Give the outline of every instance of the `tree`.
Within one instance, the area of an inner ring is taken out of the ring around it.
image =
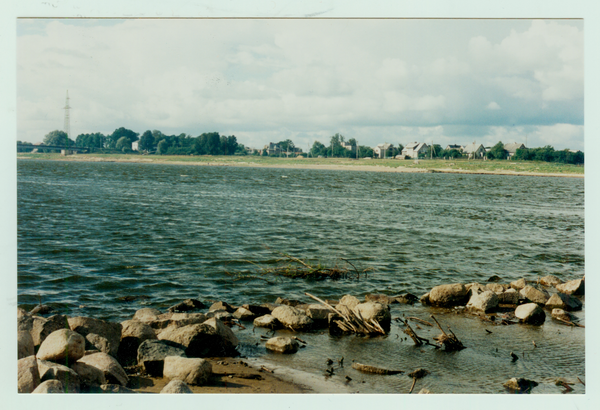
[[[47,133],[43,141],[45,145],[68,146],[75,146],[75,141],[68,138],[67,134],[64,131],[57,130]]]
[[[149,130],[148,130],[143,133],[141,138],[140,138],[138,146],[140,150],[145,151],[151,151],[155,150],[156,145],[155,142],[154,137],[151,131]]]
[[[159,155],[163,155],[166,154],[167,150],[168,150],[169,146],[168,142],[164,139],[163,138],[157,145],[157,152]]]
[[[294,152],[295,145],[290,139],[286,139],[286,140],[278,142],[277,144],[281,149],[282,152]]]
[[[497,159],[501,160],[507,158],[508,153],[509,152],[504,149],[504,144],[500,141],[490,149],[490,150],[487,154],[487,158],[490,159]]]
[[[115,148],[124,152],[129,151],[131,151],[131,142],[128,137],[122,136],[117,142]]]
[[[346,149],[342,147],[341,143],[345,141],[345,137],[342,135],[338,133],[336,133],[336,134],[330,137],[330,142],[328,154],[332,156],[332,157],[336,156],[340,157],[341,156],[345,156],[343,150],[345,150]]]
[[[116,148],[116,144],[118,140],[122,137],[127,137],[131,142],[138,141],[138,134],[131,130],[127,129],[123,127],[119,127],[121,128],[116,129],[112,134],[107,137],[107,148]]]
[[[316,157],[320,155],[322,156],[326,154],[327,149],[321,142],[317,141],[315,141],[310,151],[311,156]]]

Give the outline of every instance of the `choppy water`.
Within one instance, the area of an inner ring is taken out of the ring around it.
[[[584,275],[584,180],[578,179],[440,174],[416,174],[138,164],[57,162],[18,160],[18,303],[33,307],[41,294],[44,303],[57,305],[65,313],[122,321],[144,306],[164,309],[190,296],[204,301],[225,300],[232,304],[272,302],[279,296],[309,301],[304,292],[333,300],[349,293],[361,298],[367,293],[399,294],[407,291],[420,296],[438,283],[486,281],[491,275],[499,275],[505,284],[522,276],[531,279],[552,274],[567,281]],[[395,325],[387,338],[332,337],[315,333],[301,335],[309,346],[292,356],[265,356],[276,366],[289,366],[322,376],[327,358],[345,357],[346,366],[325,382],[343,382],[346,374],[353,379],[348,389],[364,392],[407,392],[413,380],[405,376],[371,376],[358,374],[350,368],[351,360],[407,371],[423,367],[433,372],[416,384],[434,392],[495,393],[504,391],[501,384],[511,377],[528,377],[541,383],[533,393],[560,393],[553,381],[559,376],[571,381],[584,377],[584,329],[561,326],[548,319],[542,327],[516,326],[491,327],[475,319],[417,306],[393,305],[392,316],[413,315],[425,318],[431,313],[450,326],[468,348],[452,355],[429,348],[415,349]],[[317,262],[334,263],[341,257],[376,271],[359,281],[237,280],[228,273],[252,269],[246,260],[268,264],[276,260],[275,250]],[[258,337],[265,332],[236,329],[245,354],[255,356],[265,354]],[[130,303],[119,301],[120,296],[149,296]],[[514,363],[509,359],[510,350],[523,357]],[[427,337],[438,333],[424,328],[418,333]],[[575,385],[575,392],[583,392],[583,385]]]

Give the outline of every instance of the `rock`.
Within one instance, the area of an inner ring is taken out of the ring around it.
[[[278,319],[281,324],[285,327],[290,328],[294,330],[306,330],[311,328],[313,324],[313,320],[307,316],[304,312],[296,308],[291,306],[283,305],[273,310],[272,315],[273,316]]]
[[[99,389],[98,393],[107,393],[126,394],[130,394],[137,393],[136,391],[128,388],[119,384],[104,384],[99,387]]]
[[[499,299],[499,304],[504,304],[517,305],[519,301],[519,296],[520,296],[519,292],[515,289],[514,288],[510,288],[501,293],[497,295]]]
[[[201,309],[205,309],[207,307],[203,303],[198,300],[194,299],[187,299],[182,302],[173,306],[168,309],[169,312],[187,312]]]
[[[582,302],[578,299],[570,295],[561,293],[556,293],[551,296],[546,303],[545,306],[547,309],[551,309],[556,308],[563,309],[569,311],[576,311],[582,309]]]
[[[250,311],[257,317],[262,316],[268,314],[270,314],[274,307],[271,308],[267,306],[263,306],[247,304],[245,304],[241,306],[241,307]]]
[[[51,361],[61,363],[66,362],[67,364],[75,362],[84,356],[85,348],[85,340],[83,336],[69,329],[61,329],[53,332],[43,341],[38,351],[37,356],[38,359]]]
[[[298,351],[299,345],[297,341],[292,339],[288,337],[283,337],[274,337],[268,340],[265,345],[266,349],[273,352],[282,353],[294,353]]]
[[[135,312],[132,320],[136,320],[144,322],[149,321],[155,321],[159,320],[158,316],[162,314],[159,310],[152,308],[143,308]]]
[[[240,307],[233,313],[233,317],[239,320],[244,321],[250,321],[254,320],[257,316],[257,315],[248,309],[244,308],[245,307]]]
[[[34,344],[33,339],[30,332],[26,331],[18,331],[18,359],[20,359],[34,355]]]
[[[117,356],[119,346],[121,338],[122,326],[120,323],[112,323],[107,321],[86,317],[74,317],[68,319],[69,327],[74,331],[84,336],[91,334],[100,336],[98,337],[85,338],[92,343],[97,349],[114,357]]]
[[[124,370],[114,357],[103,352],[99,352],[93,354],[87,355],[79,359],[77,363],[83,363],[96,368],[102,371],[107,381],[112,384],[119,384],[126,387],[129,378]]]
[[[269,310],[269,312],[263,314],[269,314],[276,308],[282,305],[280,304],[268,303],[264,303],[260,306],[262,307]]]
[[[486,289],[489,290],[490,290],[498,294],[503,292],[509,288],[509,287],[510,286],[501,284],[495,283],[490,283],[486,284]]]
[[[34,356],[30,356],[18,360],[18,393],[30,393],[34,391],[36,387],[40,384],[40,377],[36,357]]]
[[[465,287],[467,290],[468,296],[470,297],[476,294],[479,294],[484,292],[489,289],[484,286],[478,283],[469,283],[471,284],[466,284]]]
[[[475,294],[472,296],[467,304],[467,308],[478,311],[484,312],[488,312],[493,310],[497,308],[499,303],[499,298],[493,290],[488,290],[479,294]]]
[[[542,285],[550,287],[551,286],[555,287],[555,286],[563,283],[563,281],[559,278],[553,275],[548,275],[544,277],[539,280]]]
[[[62,393],[66,393],[62,382],[58,380],[51,379],[43,382],[36,387],[32,392],[34,394],[45,394]]]
[[[39,316],[32,316],[32,326],[31,333],[33,340],[35,346],[40,346],[47,336],[53,332],[60,329],[69,329],[66,315],[53,315],[48,318],[44,318]]]
[[[576,280],[569,281],[562,284],[556,285],[558,292],[570,295],[585,295],[585,283],[584,279],[578,279]]]
[[[401,304],[409,304],[411,305],[420,299],[418,297],[410,293],[403,293],[405,294],[398,295],[394,297],[396,301],[397,302]]]
[[[76,362],[71,365],[71,367],[78,375],[80,380],[80,384],[86,387],[99,386],[107,383],[106,378],[103,371],[100,369],[82,362]]]
[[[315,322],[319,322],[326,323],[328,319],[328,316],[332,311],[328,308],[320,304],[311,304],[307,306],[305,311],[307,316]]]
[[[298,300],[281,298],[282,297],[278,297],[276,301],[275,300],[275,304],[290,306],[295,307],[302,304],[302,302]]]
[[[220,357],[237,356],[237,352],[232,344],[221,336],[214,327],[204,323],[190,325],[170,331],[164,331],[158,336],[160,340],[169,340],[184,346],[187,357]]]
[[[538,385],[538,383],[534,381],[529,380],[522,378],[512,378],[502,385],[508,389],[512,391],[519,392],[529,392],[530,390]]]
[[[525,279],[521,278],[522,279],[519,279],[510,283],[510,287],[519,291],[525,287],[526,285],[527,287],[527,283]]]
[[[46,305],[42,305],[40,304],[36,306],[29,312],[32,315],[42,315],[47,314],[55,310],[54,309],[53,307]]]
[[[424,388],[423,388],[417,393],[420,394],[431,394],[431,393],[428,389]]]
[[[212,374],[212,365],[207,361],[200,358],[188,358],[176,356],[169,356],[165,358],[164,365],[164,377],[174,380],[174,379],[179,380],[191,385],[202,385],[208,382]]]
[[[391,321],[391,316],[390,311],[388,305],[384,305],[380,303],[374,302],[366,302],[357,305],[353,310],[356,314],[363,318],[364,320],[369,321],[372,319],[377,321],[384,329],[389,329]]]
[[[257,318],[253,321],[253,325],[256,327],[262,327],[272,329],[277,329],[282,327],[282,325],[277,318],[269,314],[267,314]]]
[[[365,295],[365,302],[377,302],[381,304],[387,305],[391,304],[398,303],[396,299],[393,297],[388,296],[383,294],[369,294]]]
[[[536,303],[540,305],[545,305],[549,298],[549,294],[544,290],[540,290],[532,286],[528,285],[519,291],[520,295],[525,299],[531,302]]]
[[[86,351],[91,350],[96,351],[101,351],[107,353],[111,348],[109,341],[104,337],[94,333],[89,333],[85,336],[86,342]]]
[[[41,382],[44,382],[48,380],[59,380],[61,383],[65,393],[80,393],[80,378],[76,371],[66,366],[48,361],[38,359],[37,362]]]
[[[424,305],[428,305],[432,304],[430,302],[429,296],[430,298],[430,292],[427,292],[420,297],[419,301]]]
[[[466,304],[468,301],[468,296],[467,291],[464,285],[459,283],[454,284],[449,284],[436,286],[429,292],[429,301],[433,306],[448,307],[457,306]]]
[[[209,309],[209,312],[220,310],[223,310],[230,313],[233,313],[236,309],[230,305],[226,302],[222,301],[220,301],[211,305]]]
[[[174,379],[169,382],[160,392],[162,394],[180,394],[193,393],[187,384],[181,380]]]
[[[119,363],[127,366],[135,364],[137,361],[137,352],[140,344],[146,340],[156,340],[157,336],[155,330],[145,323],[135,320],[128,320],[121,323],[122,328],[121,339],[117,356]]]
[[[537,325],[541,325],[545,320],[545,314],[542,308],[538,304],[534,303],[529,303],[522,305],[518,306],[515,311],[515,315],[521,322],[529,324]]]
[[[230,345],[234,347],[234,348],[238,346],[239,342],[237,338],[233,332],[230,328],[224,325],[222,321],[216,318],[212,318],[205,321],[204,324],[208,325],[214,328],[221,337],[227,341]]]
[[[343,321],[343,318],[338,314],[334,312],[330,312],[328,316],[328,321],[329,333],[333,335],[336,335],[345,333],[345,331],[341,328],[340,327],[336,321]]]
[[[222,320],[230,320],[234,317],[233,314],[224,310],[214,310],[216,311],[211,311],[206,314],[207,318],[216,318]]]
[[[339,306],[342,305],[346,306],[350,309],[354,309],[360,302],[357,298],[351,295],[345,295],[340,299],[339,304],[335,306],[339,311]]]
[[[150,339],[141,343],[138,349],[137,356],[137,363],[144,369],[146,373],[154,377],[163,377],[164,359],[168,356],[178,356],[185,357],[185,347],[177,343],[166,340],[150,340]]]
[[[494,275],[490,277],[487,281],[488,282],[492,282],[496,283],[500,281],[501,279],[498,275]]]
[[[173,313],[169,319],[163,319],[158,321],[152,322],[147,322],[151,326],[157,325],[156,333],[157,337],[164,331],[169,331],[189,325],[194,324],[199,324],[205,322],[208,318],[206,314],[200,313]],[[164,324],[168,325],[165,328]]]
[[[569,321],[576,321],[577,319],[575,316],[569,313],[562,309],[558,308],[554,308],[553,310],[552,308],[551,316],[554,318]]]

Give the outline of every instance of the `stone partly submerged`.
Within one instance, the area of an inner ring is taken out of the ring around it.
[[[432,306],[446,307],[450,307],[464,305],[468,302],[468,292],[464,284],[460,283],[452,284],[440,285],[433,287],[429,293],[428,301]]]
[[[499,301],[499,297],[492,290],[488,290],[478,294],[474,294],[469,300],[467,304],[467,308],[473,310],[483,312],[487,312],[492,311],[498,307]]]
[[[511,378],[506,382],[502,385],[507,389],[513,392],[530,392],[534,387],[539,386],[537,382],[523,378]]]
[[[274,337],[268,340],[265,345],[266,349],[273,352],[288,354],[291,353],[295,353],[299,350],[299,345],[297,341],[289,337],[284,337],[280,336],[278,337]]]
[[[549,298],[545,305],[546,309],[552,309],[556,308],[563,309],[569,311],[576,311],[581,310],[583,305],[581,301],[575,297],[567,294],[561,293],[556,293]]]
[[[570,295],[574,295],[581,296],[585,294],[585,282],[584,278],[580,279],[569,281],[562,284],[556,285],[556,289],[560,292]]]
[[[515,315],[522,323],[536,325],[540,325],[544,323],[546,315],[544,311],[537,303],[528,303],[523,305],[518,306],[515,311]]]
[[[274,317],[285,327],[287,327],[293,330],[307,330],[313,327],[313,320],[307,316],[305,312],[295,307],[283,305],[274,309],[271,314]]]

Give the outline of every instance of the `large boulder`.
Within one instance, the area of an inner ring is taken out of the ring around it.
[[[321,322],[326,323],[328,319],[328,315],[332,312],[330,309],[323,305],[319,304],[309,304],[305,310],[307,316],[316,322]]]
[[[53,332],[43,341],[38,351],[37,356],[38,359],[51,361],[61,363],[73,363],[83,357],[85,352],[85,340],[83,336],[78,333],[68,329],[61,329]]]
[[[164,361],[164,377],[174,380],[180,380],[191,385],[202,385],[207,383],[212,375],[212,365],[207,361],[200,358],[188,358],[176,356],[167,356]]]
[[[134,365],[137,359],[137,352],[140,344],[146,340],[153,340],[157,339],[155,330],[145,323],[135,320],[129,320],[121,322],[122,328],[121,339],[117,357],[120,363],[126,365]]]
[[[519,291],[520,295],[525,299],[533,303],[536,303],[540,305],[545,305],[548,300],[551,296],[544,290],[538,289],[532,286],[528,285]]]
[[[558,292],[567,294],[572,295],[585,295],[585,283],[584,279],[578,279],[576,280],[569,281],[562,284],[556,285]]]
[[[209,309],[209,312],[220,310],[224,310],[230,313],[233,313],[236,309],[227,303],[228,302],[221,301],[212,304]]]
[[[289,354],[287,353],[294,353],[298,351],[299,345],[297,341],[292,339],[289,337],[283,337],[274,337],[268,340],[265,345],[266,349],[273,352]]]
[[[561,293],[556,293],[549,298],[545,305],[546,308],[549,309],[557,308],[562,309],[569,311],[576,311],[582,309],[582,302],[578,299],[570,295]]]
[[[540,325],[544,323],[546,316],[543,309],[536,303],[529,303],[522,305],[518,306],[515,311],[515,316],[523,323],[536,325]]]
[[[470,297],[474,295],[482,293],[489,289],[479,283],[475,282],[474,283],[470,283],[465,285],[465,287],[467,290],[468,296]]]
[[[262,316],[268,314],[272,313],[271,312],[275,307],[276,306],[270,307],[269,306],[271,305],[263,305],[243,304],[241,307],[250,311],[257,317]]]
[[[50,394],[63,393],[67,392],[63,386],[63,383],[59,380],[50,379],[43,382],[37,386],[35,390],[32,391],[32,394]]]
[[[294,330],[305,330],[310,329],[313,325],[313,320],[310,318],[301,310],[291,306],[283,305],[273,310],[272,315],[273,316],[278,319],[280,323],[284,326],[290,328]]]
[[[540,284],[541,284],[548,287],[555,287],[555,286],[563,283],[563,281],[559,278],[553,275],[548,275],[540,279]]]
[[[499,304],[517,305],[519,301],[520,294],[519,293],[516,289],[512,288],[510,288],[501,293],[497,295],[499,299]]]
[[[527,287],[527,281],[523,278],[521,278],[517,280],[510,283],[510,287],[519,291],[525,287],[526,285]]]
[[[43,360],[37,359],[38,367],[41,382],[44,382],[48,380],[59,380],[62,384],[65,393],[80,393],[80,378],[76,371],[66,366]]]
[[[233,314],[225,310],[212,310],[214,311],[210,311],[206,314],[207,318],[215,318],[224,321],[228,321],[234,318]]]
[[[83,363],[96,368],[102,371],[107,381],[112,384],[119,384],[126,387],[129,378],[124,370],[114,357],[103,352],[98,352],[83,357],[78,360],[78,363]]]
[[[503,292],[509,288],[511,287],[508,285],[501,284],[497,283],[489,283],[487,284],[486,285],[486,289],[489,290],[490,290],[498,294]]]
[[[254,320],[257,316],[258,315],[254,313],[248,309],[243,307],[239,307],[233,314],[233,317],[239,320],[244,321],[250,321]]]
[[[237,338],[231,329],[225,325],[222,321],[216,318],[210,318],[203,323],[206,324],[214,328],[221,337],[227,341],[230,345],[234,347],[234,348],[238,346],[239,342]]]
[[[26,331],[18,331],[18,359],[20,359],[34,355],[34,344],[33,339],[30,332]]]
[[[494,291],[488,290],[478,294],[474,294],[469,300],[466,307],[469,309],[477,311],[486,312],[492,311],[498,307],[499,302],[499,298]]]
[[[160,392],[162,394],[188,394],[193,393],[187,384],[181,380],[174,379],[169,382]]]
[[[282,325],[277,318],[276,318],[270,314],[266,314],[257,318],[253,321],[253,325],[256,327],[262,327],[272,329],[277,329],[282,327]]]
[[[435,286],[429,293],[429,303],[435,306],[444,307],[449,307],[463,305],[468,302],[468,295],[466,287],[460,283],[450,284]]]
[[[89,342],[99,350],[112,356],[116,357],[118,353],[118,350],[121,338],[122,326],[120,323],[114,323],[88,317],[74,317],[68,319],[69,327],[74,331],[84,336],[84,337],[90,334],[98,336],[85,337]]]
[[[356,305],[353,310],[358,316],[369,322],[373,320],[377,321],[384,329],[388,329],[390,325],[391,321],[391,316],[390,311],[388,305],[384,305],[380,303],[376,302],[367,302]]]
[[[40,377],[36,357],[34,356],[31,356],[18,360],[18,393],[30,393],[34,391],[36,387],[40,384]]]
[[[196,299],[187,299],[182,302],[173,306],[168,309],[169,312],[187,312],[201,309],[205,309],[207,307],[202,302]]]
[[[219,334],[216,328],[207,323],[190,325],[179,328],[172,331],[164,331],[159,334],[159,340],[169,340],[184,346],[187,357],[217,357],[238,356],[234,346],[229,341]]]
[[[35,346],[40,346],[47,336],[53,332],[60,329],[69,329],[67,320],[67,316],[63,315],[54,315],[47,318],[39,316],[32,316],[32,326],[31,333],[33,340]]]
[[[78,375],[82,387],[84,386],[88,388],[102,385],[107,383],[104,371],[98,368],[88,364],[81,362],[76,362],[71,365],[71,367]]]
[[[140,344],[137,354],[137,360],[139,365],[144,369],[146,373],[154,377],[163,377],[164,359],[168,356],[178,356],[185,357],[185,347],[177,343],[166,340],[146,340]]]

